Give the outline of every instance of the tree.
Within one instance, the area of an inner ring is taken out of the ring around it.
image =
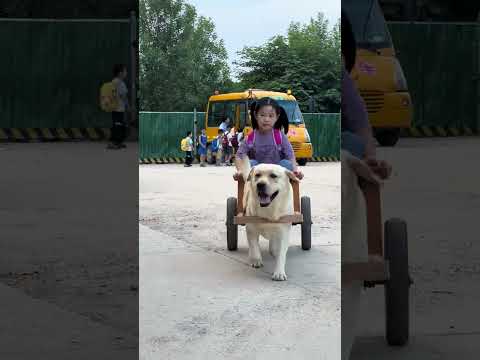
[[[338,23],[329,31],[328,22],[320,12],[316,18],[312,18],[308,24],[291,23],[286,36],[275,36],[263,45],[255,47],[244,47],[239,53],[240,59],[237,63],[239,73],[240,83],[247,88],[261,88],[284,92],[290,88],[298,100],[303,111],[309,111],[310,97],[315,101],[315,112],[339,112],[341,99],[340,84],[341,69],[340,40],[340,27]]]
[[[227,54],[223,41],[216,36],[214,23],[210,20],[202,16],[198,16],[194,7],[183,0],[140,0],[140,31],[140,110],[161,111],[191,111],[194,107],[203,111],[209,96],[214,90],[222,87],[229,82],[229,68],[227,62]]]

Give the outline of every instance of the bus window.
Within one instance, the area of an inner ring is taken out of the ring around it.
[[[342,0],[342,6],[349,18],[352,24],[352,28],[355,35],[355,39],[357,43],[357,47],[369,50],[375,50],[389,48],[393,47],[391,37],[381,9],[377,0]]]
[[[238,121],[239,126],[237,130],[241,131],[246,127],[248,122],[247,119],[248,114],[247,111],[247,103],[245,102],[238,104],[239,110],[239,123]]]
[[[219,102],[211,102],[209,107],[208,114],[208,120],[207,127],[217,127],[228,117],[233,122],[235,118],[235,108],[236,102],[232,101],[221,101]]]

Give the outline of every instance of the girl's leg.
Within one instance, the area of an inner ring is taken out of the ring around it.
[[[250,159],[250,165],[252,168],[257,165],[258,165],[258,161],[254,159]]]
[[[287,159],[284,159],[279,162],[279,165],[291,171],[293,171],[293,165],[291,161]]]
[[[353,133],[348,131],[344,131],[341,135],[341,148],[346,150],[356,157],[362,159],[365,157],[365,149],[366,145],[363,139],[359,136]]]
[[[111,144],[115,145],[116,147],[119,143],[119,128],[118,124],[119,120],[119,116],[117,115],[122,114],[117,112],[112,112],[112,123],[110,140]]]
[[[223,151],[220,149],[218,149],[216,153],[216,165],[219,166],[222,164]]]

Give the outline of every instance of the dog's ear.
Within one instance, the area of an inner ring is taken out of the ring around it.
[[[297,182],[299,182],[299,180],[295,174],[291,171],[286,169],[285,172],[290,180]]]
[[[246,180],[246,182],[249,182],[250,181],[253,174],[254,169],[252,168],[250,171]]]

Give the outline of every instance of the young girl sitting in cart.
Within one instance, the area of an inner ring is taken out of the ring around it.
[[[286,135],[288,132],[288,118],[284,109],[274,99],[266,97],[259,100],[253,103],[250,108],[250,113],[253,130],[240,144],[236,155],[235,164],[238,172],[242,164],[238,161],[248,155],[251,166],[263,163],[279,165],[293,172],[299,179],[303,179],[303,174],[298,168],[293,149]],[[235,180],[238,180],[239,172],[233,175]]]

